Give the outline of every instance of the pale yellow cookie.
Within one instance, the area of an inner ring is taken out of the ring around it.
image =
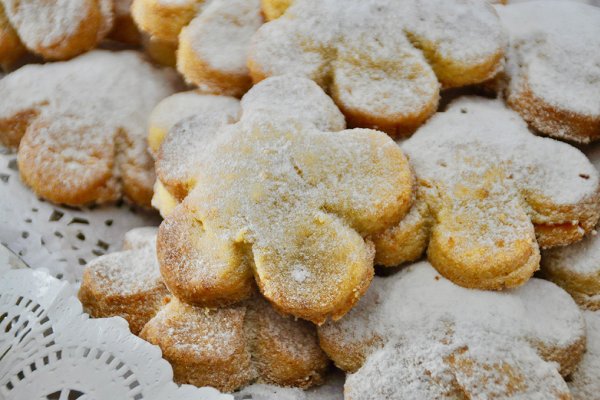
[[[56,60],[68,59],[94,48],[111,30],[113,22],[113,0],[66,0],[48,1],[26,0],[1,0],[8,21],[18,36],[20,40],[28,50],[47,59]]]
[[[163,44],[162,49],[168,48],[165,44],[177,48],[177,68],[189,83],[196,85],[205,92],[224,95],[240,96],[248,90],[252,84],[246,64],[247,49],[252,35],[262,23],[259,0],[215,0],[210,2],[199,0],[187,0],[175,2],[164,0],[133,0],[133,17],[142,31],[149,35],[151,39]],[[159,60],[168,60],[165,51],[151,51],[159,55]]]
[[[373,274],[374,248],[368,236],[397,224],[404,218],[413,201],[414,180],[406,158],[394,142],[381,132],[361,129],[344,130],[344,117],[321,89],[310,80],[285,76],[266,80],[247,93],[242,100],[242,117],[236,124],[217,122],[217,129],[210,129],[211,119],[201,115],[185,119],[170,131],[159,152],[157,167],[163,183],[172,191],[178,184],[185,198],[167,217],[159,229],[158,252],[163,278],[172,292],[187,303],[213,306],[237,302],[249,296],[255,281],[265,297],[280,311],[320,323],[328,317],[338,318],[348,311],[366,289]],[[167,155],[173,162],[163,164]],[[173,160],[181,162],[179,169]]]
[[[146,133],[147,117],[154,106],[162,99],[175,92],[176,82],[168,71],[154,68],[138,53],[130,51],[120,52],[94,51],[65,62],[25,66],[0,80],[0,142],[11,147],[19,146],[18,161],[22,179],[41,197],[57,203],[72,205],[111,202],[124,197],[139,205],[149,206],[154,182],[153,160],[147,150]]]
[[[532,1],[518,4],[497,7],[499,14],[510,35],[510,43],[507,59],[506,75],[508,82],[504,91],[507,103],[514,109],[535,129],[545,135],[582,143],[600,139],[600,50],[600,8],[571,1]]]
[[[569,246],[559,247],[542,252],[542,273],[544,277],[559,285],[569,293],[581,307],[593,310],[600,310],[600,239],[598,227],[580,242]],[[596,145],[586,150],[586,154],[597,169],[600,169],[600,146]]]
[[[521,288],[500,292],[465,289],[445,279],[429,263],[423,262],[408,267],[399,273],[386,278],[376,277],[368,292],[342,320],[327,323],[318,329],[321,346],[339,367],[349,372],[344,389],[345,398],[356,400],[427,399],[561,399],[571,399],[564,377],[570,374],[583,356],[586,337],[585,324],[582,314],[568,294],[552,283],[534,278]]]
[[[539,249],[566,245],[580,240],[594,228],[600,214],[598,172],[583,153],[570,145],[552,139],[537,137],[528,130],[525,122],[514,112],[506,108],[502,102],[473,97],[460,99],[450,104],[447,110],[439,113],[400,146],[408,155],[419,181],[421,198],[427,205],[420,206],[417,200],[410,225],[404,221],[392,230],[373,236],[379,262],[391,266],[414,260],[418,249],[414,247],[405,250],[407,243],[427,245],[429,262],[445,277],[462,286],[483,289],[501,289],[520,285],[527,281],[539,267],[540,257]],[[414,241],[405,241],[410,236]],[[395,237],[399,243],[394,246]]]
[[[253,37],[249,54],[248,65],[254,82],[276,75],[293,74],[313,79],[328,92],[345,115],[350,126],[370,127],[385,131],[393,137],[410,134],[437,110],[440,88],[457,87],[479,83],[491,78],[501,69],[506,37],[499,20],[491,5],[482,0],[412,0],[406,1],[384,0],[325,0],[321,1],[295,0],[282,16],[263,25]],[[280,4],[267,2],[272,6]]]
[[[236,306],[214,309],[210,309],[191,306],[174,299],[146,324],[140,335],[144,339],[161,347],[163,355],[173,366],[175,380],[180,383],[189,383],[199,386],[212,386],[224,391],[231,391],[257,381],[267,383],[305,388],[321,383],[328,364],[328,359],[319,347],[314,327],[305,321],[299,321],[279,315],[264,300],[258,298]]]

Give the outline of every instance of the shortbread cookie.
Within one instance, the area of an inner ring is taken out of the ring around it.
[[[340,373],[336,373],[326,377],[326,383],[321,386],[307,390],[295,388],[287,388],[264,384],[256,384],[249,386],[234,394],[235,400],[344,400],[343,390],[344,380],[344,375]]]
[[[233,307],[218,309],[207,309],[185,305],[175,298],[169,301],[170,296],[161,279],[155,253],[156,228],[151,228],[134,229],[127,234],[123,251],[103,256],[90,263],[86,268],[79,295],[86,311],[95,317],[121,316],[129,322],[132,332],[161,347],[164,357],[173,365],[175,380],[181,383],[190,383],[200,386],[211,386],[230,391],[257,381],[285,386],[308,387],[322,382],[322,377],[328,366],[328,360],[318,345],[315,328],[308,323],[279,315],[266,302],[258,297]]]
[[[593,310],[600,310],[600,237],[597,233],[598,226],[594,231],[580,242],[568,246],[551,249],[542,252],[542,259],[541,263],[543,276],[557,284],[567,291],[581,307]],[[596,145],[586,151],[586,154],[597,169],[600,170],[600,146]]]
[[[520,114],[533,128],[546,135],[586,143],[600,138],[600,50],[600,8],[571,1],[547,3],[540,1],[497,7],[499,14],[510,35],[510,43],[507,59],[506,73],[508,81],[505,92],[507,103]]]
[[[187,195],[188,191],[195,183],[194,179],[196,172],[195,154],[198,146],[202,146],[203,141],[212,139],[223,125],[236,122],[239,118],[241,110],[239,100],[232,97],[201,94],[195,91],[175,94],[161,101],[154,109],[150,115],[148,140],[151,151],[157,159],[156,166],[157,179],[153,196],[152,205],[160,211],[162,216],[166,217],[183,198]],[[178,123],[180,124],[162,146],[169,130]]]
[[[496,75],[501,67],[505,43],[505,36],[498,18],[491,5],[483,0],[347,0],[295,0],[282,16],[262,26],[253,38],[248,63],[253,80],[257,82],[267,77],[289,73],[313,79],[328,92],[345,115],[350,126],[374,127],[395,136],[411,133],[437,110],[440,87],[457,87],[482,82]]]
[[[144,339],[161,347],[164,356],[173,366],[175,380],[180,383],[189,383],[199,386],[212,386],[224,391],[232,391],[256,381],[284,386],[292,386],[305,388],[321,383],[328,364],[328,359],[319,347],[314,327],[310,323],[279,315],[264,300],[258,298],[232,307],[213,309],[196,307],[181,302],[175,298],[147,323],[140,335]]]
[[[124,196],[136,204],[150,206],[154,177],[152,157],[148,154],[145,131],[148,114],[159,101],[175,91],[175,82],[171,73],[153,68],[138,53],[129,51],[122,52],[94,51],[67,62],[26,66],[8,75],[0,81],[0,142],[8,146],[19,147],[18,160],[21,177],[39,196],[54,202],[75,205],[115,201]]]
[[[578,241],[596,225],[600,210],[598,194],[599,179],[597,170],[578,149],[558,141],[533,135],[519,115],[508,109],[499,101],[472,97],[452,102],[447,111],[439,113],[401,146],[410,159],[420,184],[421,197],[428,206],[419,208],[416,219],[405,227],[399,226],[372,239],[376,243],[378,263],[395,266],[406,261],[404,251],[394,252],[393,239],[399,237],[399,249],[403,249],[407,230],[412,237],[429,236],[428,258],[441,274],[461,286],[484,289],[499,289],[521,285],[538,269],[540,258],[539,249],[564,245]],[[431,224],[424,223],[419,227],[418,218],[425,218],[429,212]]]
[[[160,226],[157,246],[162,275],[167,285],[176,296],[189,303],[212,306],[233,303],[248,297],[256,280],[261,291],[280,311],[319,323],[329,317],[338,318],[348,311],[366,289],[372,277],[374,249],[367,236],[398,224],[407,213],[413,200],[414,180],[406,158],[397,145],[382,132],[362,129],[344,130],[344,118],[332,101],[316,84],[308,79],[283,76],[270,79],[254,87],[242,100],[242,117],[238,123],[222,125],[217,131],[210,128],[211,118],[188,118],[171,130],[162,147],[159,162],[166,157],[165,146],[169,143],[169,159],[180,161],[180,166],[158,165],[172,175],[187,195]],[[169,180],[161,172],[161,180],[166,185]]]
[[[79,297],[87,313],[94,317],[103,317],[120,316],[128,321],[130,329],[134,334],[138,334],[146,323],[156,314],[169,294],[160,276],[160,272],[156,256],[156,228],[138,228],[126,233],[123,251],[102,256],[87,264],[79,291]]]
[[[4,69],[8,69],[27,52],[26,48],[21,42],[17,33],[10,23],[4,11],[4,8],[2,2],[0,2],[0,68]]]
[[[587,327],[587,348],[582,360],[571,375],[568,384],[574,400],[600,400],[600,311],[583,311]]]
[[[113,0],[71,0],[49,1],[27,0],[0,0],[9,23],[17,34],[20,40],[28,50],[50,60],[62,60],[71,58],[95,47],[111,30],[113,22]]]
[[[567,385],[561,376],[569,375],[583,356],[586,335],[583,317],[577,306],[566,292],[549,282],[534,278],[520,288],[502,292],[471,290],[456,285],[441,276],[426,261],[409,266],[399,273],[386,278],[376,277],[367,293],[343,319],[325,324],[318,329],[321,346],[340,368],[352,373],[346,378],[345,397],[355,400],[372,399],[446,399],[481,398],[570,399]]]
[[[133,16],[141,30],[163,45],[162,49],[178,46],[177,55],[177,68],[188,82],[196,85],[205,92],[227,95],[240,96],[248,90],[252,83],[246,66],[247,50],[252,35],[262,23],[259,0],[215,0],[211,1],[195,0],[174,1],[160,0],[133,0]],[[161,58],[165,60],[164,53],[160,52]]]

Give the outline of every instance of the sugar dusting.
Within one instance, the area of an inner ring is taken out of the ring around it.
[[[600,8],[571,1],[555,1],[549,4],[542,1],[532,1],[524,3],[505,6],[497,6],[497,10],[510,35],[507,70],[510,76],[509,91],[518,93],[523,90],[525,81],[534,94],[553,106],[587,116],[600,117],[600,50]]]
[[[182,35],[186,35],[190,37],[192,45],[198,57],[205,61],[211,68],[221,71],[247,75],[248,71],[246,66],[247,52],[252,36],[262,23],[259,0],[213,0],[204,7],[201,13],[182,31]]]
[[[586,321],[588,337],[587,338],[587,350],[583,359],[573,373],[568,384],[574,400],[596,400],[600,398],[600,311],[584,311],[584,316]]]
[[[288,73],[311,78],[349,107],[361,109],[365,112],[396,117],[400,115],[408,117],[421,113],[432,104],[436,104],[440,85],[431,66],[435,64],[433,57],[449,60],[463,68],[481,63],[502,52],[505,42],[504,32],[492,7],[483,0],[412,0],[408,1],[378,0],[324,1],[296,0],[283,16],[262,26],[253,39],[250,60],[266,76],[280,75]],[[426,47],[434,50],[419,50]]]
[[[473,290],[460,287],[443,278],[427,263],[417,263],[391,277],[375,279],[367,293],[354,309],[342,320],[328,323],[320,328],[320,336],[330,342],[341,343],[349,348],[356,345],[366,354],[367,360],[357,373],[349,376],[346,385],[346,392],[357,398],[379,398],[384,395],[415,399],[436,397],[460,388],[472,398],[491,398],[495,395],[510,395],[513,389],[524,398],[550,398],[548,393],[568,392],[555,364],[544,361],[532,350],[567,348],[585,337],[585,325],[581,314],[569,295],[551,283],[534,278],[520,288],[501,292]],[[511,382],[513,378],[524,379],[521,385]],[[538,392],[548,396],[526,397]],[[373,337],[381,339],[371,345]]]
[[[64,39],[73,35],[79,29],[81,24],[92,12],[92,7],[97,7],[103,18],[103,23],[98,32],[99,39],[107,34],[112,25],[113,9],[112,2],[108,0],[87,1],[81,0],[29,1],[3,0],[7,16],[17,31],[21,39],[29,48],[50,47],[57,45]]]
[[[581,151],[570,145],[551,139],[538,137],[530,133],[524,121],[514,112],[507,109],[501,102],[475,98],[464,98],[452,103],[446,112],[439,113],[413,137],[402,144],[402,148],[407,152],[419,178],[441,187],[449,194],[460,184],[467,184],[464,179],[466,173],[476,173],[478,169],[482,173],[495,168],[502,169],[507,199],[518,197],[518,192],[541,196],[555,204],[564,205],[575,204],[594,196],[599,184],[598,172]]]
[[[333,103],[313,81],[284,76],[268,79],[254,87],[242,101],[243,115],[239,123],[223,126],[209,143],[196,147],[196,185],[181,205],[201,224],[204,237],[238,245],[251,245],[252,253],[247,255],[255,264],[263,292],[271,300],[284,295],[287,302],[306,306],[308,302],[320,303],[313,307],[322,307],[339,301],[348,288],[343,285],[356,285],[356,276],[372,265],[372,250],[362,236],[397,222],[407,210],[412,194],[412,177],[405,158],[394,143],[384,133],[367,130],[339,130],[344,128],[344,118]],[[215,274],[206,272],[207,261],[204,255],[196,259],[184,261],[194,265],[185,271],[195,271],[193,280],[205,281]],[[180,141],[180,153],[188,141]],[[177,280],[186,281],[190,276],[182,276]],[[183,122],[178,127],[185,128],[187,123]],[[171,134],[179,135],[176,127]],[[317,289],[326,286],[327,290]]]
[[[156,257],[156,228],[136,228],[128,232],[125,238],[124,251],[117,252],[102,256],[89,262],[87,267],[95,286],[102,289],[103,293],[107,296],[117,295],[124,296],[150,291],[163,286],[158,263]]]
[[[132,51],[112,52],[97,50],[68,61],[41,65],[28,65],[10,74],[0,81],[0,119],[10,119],[24,111],[35,111],[39,113],[33,122],[44,121],[40,129],[48,129],[49,133],[37,132],[31,139],[31,146],[43,145],[43,149],[61,153],[61,167],[77,169],[78,174],[64,174],[64,184],[68,186],[78,186],[80,177],[99,171],[85,166],[103,163],[103,168],[111,169],[115,186],[121,178],[137,182],[151,190],[154,177],[151,158],[147,151],[146,132],[147,116],[158,101],[174,92],[175,88],[174,77],[168,72],[154,68],[137,53]],[[40,169],[54,168],[55,157],[46,157],[43,151],[36,154],[35,166]]]

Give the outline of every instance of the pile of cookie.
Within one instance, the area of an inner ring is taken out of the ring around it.
[[[87,265],[78,296],[92,317],[122,316],[133,333],[160,347],[178,382],[218,388],[241,399],[600,399],[600,241],[595,229],[600,217],[600,139],[600,5],[582,1],[380,0],[63,0],[55,2],[0,0],[0,63],[9,72],[0,81],[0,143],[17,150],[20,176],[39,198],[72,206],[124,201],[158,210],[164,219],[160,226],[136,229],[127,234],[122,251],[101,256]]]

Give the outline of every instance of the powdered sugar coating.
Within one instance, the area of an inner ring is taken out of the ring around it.
[[[507,90],[508,101],[532,123],[535,128],[549,135],[584,142],[596,139],[600,134],[598,130],[600,126],[600,52],[592,50],[600,48],[600,9],[593,6],[570,1],[546,3],[541,1],[533,2],[496,7],[498,12],[510,35],[510,45],[507,57],[507,73],[510,80]],[[532,110],[522,111],[519,98],[528,96],[529,91],[536,101],[545,103],[538,108],[549,106],[559,112],[582,119],[589,125],[586,136],[576,133],[577,126],[565,117],[558,117],[559,122],[539,111],[539,116]]]
[[[158,263],[156,259],[156,250],[155,241],[157,228],[140,228],[128,232],[125,238],[124,250],[99,257],[88,264],[88,273],[92,272],[95,285],[104,288],[106,296],[119,295],[125,296],[152,290],[163,286]]]
[[[583,312],[587,326],[587,350],[581,362],[574,371],[568,384],[574,400],[596,400],[600,399],[600,311],[585,311]]]
[[[581,239],[585,233],[592,230],[599,217],[598,196],[599,174],[583,153],[568,144],[533,135],[518,114],[506,108],[501,102],[478,98],[462,98],[452,103],[446,111],[437,114],[411,138],[401,144],[402,149],[407,153],[420,183],[434,221],[430,236],[428,255],[431,262],[445,277],[467,287],[494,289],[517,286],[524,283],[539,266],[539,247],[551,247],[572,243]]]
[[[188,83],[195,85],[204,92],[223,95],[241,96],[250,88],[251,82],[246,64],[248,46],[252,35],[262,23],[262,17],[260,11],[260,0],[213,0],[209,1],[197,0],[135,0],[133,6],[133,16],[140,29],[151,36],[151,40],[162,42],[177,50],[177,69],[184,77]]]
[[[487,2],[476,0],[445,1],[417,0],[398,2],[392,0],[346,1],[327,0],[323,1],[299,0],[293,2],[284,15],[262,26],[254,36],[249,58],[250,70],[255,81],[271,76],[289,73],[313,79],[329,92],[352,123],[358,126],[377,127],[395,136],[413,130],[435,111],[440,85],[450,87],[476,83],[490,78],[498,71],[505,41],[504,33],[492,8]]]
[[[357,373],[348,377],[345,392],[354,399],[385,398],[454,398],[451,394],[464,393],[474,398],[514,395],[523,399],[537,392],[547,394],[536,398],[560,398],[556,393],[569,393],[556,365],[542,360],[558,361],[567,374],[582,353],[586,328],[581,313],[568,294],[549,282],[533,279],[521,288],[502,292],[481,291],[462,288],[441,277],[428,263],[418,263],[389,278],[376,278],[365,296],[345,318],[337,322],[331,322],[319,328],[321,344],[338,365]]]
[[[182,32],[182,37],[187,36],[198,57],[206,62],[209,67],[226,73],[249,74],[246,66],[247,52],[251,38],[254,33],[262,23],[260,13],[259,0],[212,0],[202,11]]]
[[[506,164],[518,186],[527,191],[531,191],[559,205],[566,205],[576,203],[593,196],[599,185],[598,172],[581,151],[572,146],[550,139],[537,137],[530,133],[524,121],[515,113],[505,108],[501,102],[471,97],[461,99],[452,103],[446,111],[437,115],[412,138],[403,143],[402,147],[410,157],[419,178],[444,185],[449,189],[458,183],[461,178],[456,171],[465,159],[470,158],[483,164],[483,168],[499,164]]]
[[[95,42],[99,41],[112,29],[113,17],[113,2],[109,0],[99,0],[95,1],[83,0],[61,0],[49,2],[6,0],[2,0],[8,18],[18,33],[21,40],[30,50],[41,52],[46,57],[62,59],[61,53],[64,51],[67,57],[74,55],[71,50],[60,49],[63,47],[69,47],[68,43],[78,43],[77,35],[95,36],[95,41],[88,44],[74,44],[75,47],[84,47],[76,49],[74,53],[79,53],[92,47]]]
[[[320,322],[329,315],[340,316],[355,300],[366,286],[372,273],[372,247],[362,237],[397,222],[405,215],[412,200],[412,176],[406,160],[393,141],[380,132],[365,130],[336,131],[343,128],[343,118],[332,102],[313,81],[284,76],[270,79],[254,87],[242,101],[243,116],[237,124],[223,126],[211,142],[199,150],[196,185],[182,203],[161,225],[158,250],[163,275],[170,289],[189,302],[205,304],[222,296],[240,296],[240,286],[247,287],[251,269],[256,275],[262,293],[282,311]],[[293,278],[294,271],[305,269],[300,282]]]
[[[344,380],[344,375],[340,373],[329,375],[325,384],[321,386],[307,390],[303,390],[295,388],[278,387],[278,386],[263,384],[256,384],[249,386],[234,394],[236,400],[331,400],[344,400],[343,390]]]
[[[16,146],[24,134],[19,154],[21,172],[29,184],[37,187],[39,194],[55,201],[74,204],[98,201],[113,201],[121,197],[124,191],[129,198],[142,205],[148,205],[154,176],[145,138],[147,116],[161,99],[175,92],[175,81],[170,73],[153,68],[136,52],[127,51],[115,53],[106,51],[94,51],[67,62],[26,66],[0,80],[0,125],[0,139],[6,144]],[[49,197],[63,193],[56,199]]]
[[[583,308],[595,309],[600,308],[600,237],[595,228],[591,233],[580,242],[567,246],[547,250],[542,253],[542,267],[546,277],[558,284],[567,290]],[[594,165],[596,169],[600,169],[600,146],[595,145],[586,149],[586,154]]]

